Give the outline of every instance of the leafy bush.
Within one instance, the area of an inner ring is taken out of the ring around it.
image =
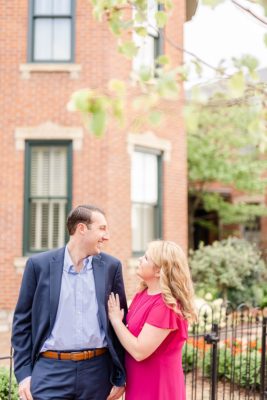
[[[9,398],[9,372],[10,371],[5,368],[0,368],[0,400],[8,400]],[[16,381],[14,376],[12,376],[11,387],[11,395],[10,399],[13,400],[18,400],[18,390]]]
[[[185,373],[192,371],[194,364],[194,347],[188,343],[187,342],[183,349],[182,358],[183,369]]]
[[[236,304],[243,302],[254,302],[261,303],[263,296],[263,287],[259,286],[259,282],[263,282],[266,275],[266,266],[256,246],[242,239],[230,237],[228,239],[214,242],[212,245],[207,246],[201,245],[198,250],[190,252],[190,263],[192,270],[192,275],[195,282],[197,291],[203,291],[209,292],[212,288],[217,290],[217,296],[222,296],[224,300],[229,300]]]

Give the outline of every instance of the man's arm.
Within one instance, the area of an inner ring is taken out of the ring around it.
[[[127,307],[127,303],[125,291],[124,286],[122,271],[122,266],[120,262],[118,262],[116,273],[115,273],[112,287],[112,291],[114,291],[119,295],[121,307],[124,309],[124,316],[126,316],[128,308]],[[112,381],[115,386],[113,387],[122,387],[125,383],[125,377],[121,370],[114,365],[114,369],[113,374]],[[115,333],[114,335],[113,344],[116,352],[123,367],[124,367],[124,359],[125,351],[123,347],[117,337]],[[113,399],[112,397],[109,399]]]
[[[24,273],[21,286],[17,304],[15,309],[13,322],[12,335],[12,344],[14,351],[14,371],[18,382],[20,382],[27,377],[31,376],[32,370],[31,354],[32,352],[32,327],[31,323],[32,317],[32,305],[36,288],[36,278],[33,263],[30,258],[27,262]]]
[[[119,262],[118,266],[114,279],[112,288],[112,292],[117,294],[119,295],[120,303],[121,308],[124,310],[124,322],[125,320],[128,309],[127,305],[127,301],[125,291],[123,279],[122,270],[122,266],[120,262]]]

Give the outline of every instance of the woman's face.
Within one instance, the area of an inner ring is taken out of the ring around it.
[[[138,276],[144,280],[145,282],[148,281],[159,278],[159,274],[158,269],[154,264],[149,255],[147,251],[143,256],[139,258],[139,265],[136,272]]]

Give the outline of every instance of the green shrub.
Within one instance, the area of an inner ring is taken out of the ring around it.
[[[190,252],[190,263],[192,271],[192,275],[195,282],[197,291],[211,292],[211,288],[217,290],[217,296],[221,297],[225,300],[229,300],[234,304],[239,304],[245,302],[261,304],[264,294],[264,284],[267,272],[266,266],[258,250],[255,245],[250,243],[245,240],[233,237],[229,237],[228,239],[214,242],[212,245],[207,246],[201,245],[198,250]]]
[[[0,371],[0,400],[8,400],[9,398],[9,370],[1,366]],[[16,381],[14,376],[12,376],[11,387],[11,395],[10,399],[13,400],[18,400],[18,389]]]
[[[194,352],[194,348],[191,344],[187,343],[186,343],[184,347],[183,346],[182,359],[183,369],[185,373],[192,371],[194,363],[194,356],[195,358]]]

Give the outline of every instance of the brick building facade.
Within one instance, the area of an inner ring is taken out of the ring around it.
[[[187,201],[186,144],[182,113],[183,98],[172,105],[166,123],[155,130],[141,131],[138,135],[109,124],[107,135],[102,139],[97,139],[87,132],[79,115],[66,111],[66,105],[73,91],[85,87],[102,87],[112,77],[127,78],[133,64],[117,54],[115,43],[105,23],[99,24],[93,20],[89,1],[82,0],[59,2],[20,0],[8,1],[0,0],[1,38],[1,91],[0,154],[1,160],[0,187],[0,274],[1,278],[0,301],[0,325],[2,330],[7,329],[17,297],[23,271],[27,257],[32,253],[63,245],[66,240],[64,228],[65,216],[68,209],[79,204],[90,203],[99,205],[106,211],[111,237],[106,250],[122,260],[127,293],[130,298],[136,285],[134,271],[138,252],[142,252],[146,239],[161,237],[176,241],[187,248]],[[183,35],[183,26],[186,16],[186,6],[183,0],[175,0],[174,10],[166,28],[166,36],[182,47]],[[179,64],[182,60],[182,54],[164,42],[165,51]],[[147,195],[142,192],[147,183],[151,185]]]

